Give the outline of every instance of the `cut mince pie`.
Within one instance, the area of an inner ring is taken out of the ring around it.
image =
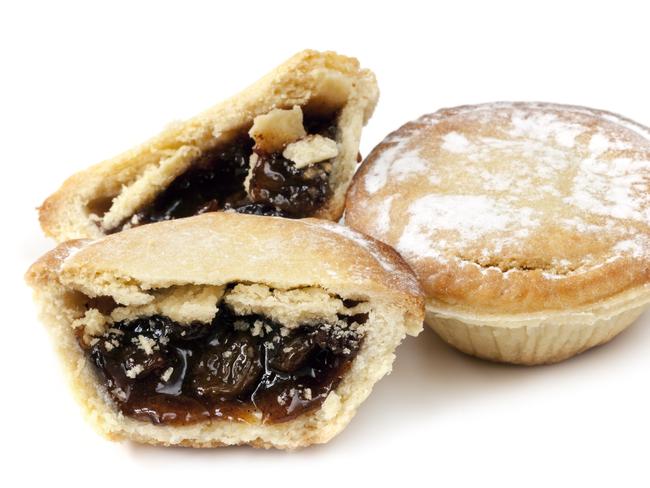
[[[174,124],[153,139],[115,158],[96,165],[69,178],[40,208],[40,222],[45,233],[59,241],[77,238],[95,238],[145,224],[219,211],[300,218],[312,216],[337,221],[343,212],[345,194],[356,165],[361,129],[373,112],[378,96],[378,91],[373,73],[359,67],[357,60],[329,52],[304,51],[293,57],[253,85],[234,97],[185,122]]]
[[[582,107],[540,103],[495,103],[444,109],[409,122],[385,138],[364,161],[350,188],[346,211],[347,224],[392,246],[404,257],[418,275],[427,298],[427,322],[447,342],[469,354],[497,361],[527,364],[557,362],[612,339],[636,319],[650,304],[650,129],[615,114]]]
[[[293,448],[327,441],[343,429],[376,382],[391,369],[395,348],[407,334],[418,334],[423,318],[423,300],[416,278],[397,254],[386,246],[335,223],[314,219],[293,220],[220,212],[139,227],[94,241],[68,241],[40,259],[28,272],[28,280],[36,291],[36,299],[72,378],[73,386],[93,423],[107,436],[163,445],[211,446],[245,444],[263,447]]]

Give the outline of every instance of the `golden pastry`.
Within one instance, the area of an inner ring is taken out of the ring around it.
[[[134,226],[219,210],[297,218],[310,216],[338,220],[343,210],[345,194],[356,165],[361,128],[371,116],[378,98],[378,91],[373,72],[359,68],[358,60],[329,52],[303,51],[290,59],[244,91],[185,122],[173,124],[159,135],[133,149],[72,176],[40,207],[40,222],[45,233],[60,242],[68,239],[95,238]]]
[[[389,247],[333,222],[311,219],[297,220],[218,212],[139,227],[93,241],[79,240],[62,244],[35,263],[26,274],[44,319],[67,370],[75,393],[88,418],[100,432],[113,439],[126,439],[153,444],[205,447],[242,444],[290,449],[328,441],[345,427],[377,381],[391,370],[395,349],[407,334],[417,335],[423,326],[424,304],[418,282],[404,261]]]
[[[556,362],[614,338],[646,309],[650,300],[650,130],[615,114],[586,108],[542,103],[494,103],[445,109],[410,122],[388,136],[372,151],[353,180],[347,200],[346,219],[347,224],[394,247],[415,270],[426,293],[427,323],[447,342],[467,353],[491,360],[527,364]]]

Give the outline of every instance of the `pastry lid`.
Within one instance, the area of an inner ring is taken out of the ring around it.
[[[273,288],[290,289],[316,286],[348,298],[374,298],[405,309],[409,318],[408,329],[414,333],[421,328],[423,316],[423,298],[419,284],[407,264],[394,250],[378,241],[335,223],[317,219],[290,219],[223,212],[212,212],[193,217],[151,224],[94,240],[68,241],[44,256],[30,268],[26,277],[32,285],[57,279],[64,285],[93,297],[106,295],[125,305],[146,304],[151,298],[149,290],[184,285],[202,285],[219,286],[231,283],[261,283]]]
[[[591,304],[650,282],[650,130],[618,115],[588,108],[542,103],[493,103],[444,109],[404,125],[381,142],[364,161],[349,193],[346,220],[350,225],[395,247],[417,272],[429,298],[443,304],[464,307],[479,307],[486,312],[530,312]]]

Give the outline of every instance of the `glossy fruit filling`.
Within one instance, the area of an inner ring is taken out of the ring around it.
[[[358,352],[363,339],[358,327],[367,320],[367,315],[340,316],[337,324],[311,324],[288,329],[260,315],[236,316],[223,305],[211,323],[179,324],[164,316],[158,315],[115,323],[102,336],[94,338],[88,346],[83,345],[110,395],[120,410],[127,416],[156,424],[184,425],[210,419],[223,419],[248,422],[261,421],[271,423],[285,422],[319,408],[329,393],[338,386]]]
[[[328,165],[317,164],[299,170],[279,153],[268,154],[258,153],[257,161],[251,171],[250,195],[245,191],[244,183],[249,172],[250,160],[254,150],[254,141],[245,133],[225,144],[206,151],[190,164],[189,169],[179,176],[150,203],[109,232],[115,232],[140,225],[221,210],[233,210],[237,212],[298,218],[312,216],[326,201],[330,193]],[[303,123],[307,134],[318,134],[331,139],[336,139],[337,113],[327,117],[305,116]]]

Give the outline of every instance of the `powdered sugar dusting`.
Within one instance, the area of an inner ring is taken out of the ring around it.
[[[589,150],[594,157],[601,155],[609,149],[609,141],[607,137],[601,133],[595,133],[591,138],[588,146]]]
[[[418,151],[409,151],[394,161],[389,171],[389,177],[397,180],[398,181],[404,181],[414,175],[418,175],[426,173],[428,169],[428,165],[426,161],[420,157]]]
[[[312,225],[317,225],[345,238],[352,241],[370,253],[372,257],[376,260],[385,271],[394,278],[399,280],[408,287],[415,290],[419,290],[419,286],[415,277],[402,271],[389,259],[382,253],[375,242],[371,240],[366,236],[350,228],[332,222],[322,221],[317,224],[309,224]]]
[[[522,137],[535,140],[546,141],[552,136],[558,144],[563,147],[572,148],[575,143],[575,138],[586,129],[582,126],[560,120],[556,114],[545,112],[540,112],[532,113],[519,110],[514,110],[512,114],[511,121],[512,126],[508,134],[513,137]]]
[[[408,259],[433,258],[441,262],[461,256],[468,250],[468,266],[481,261],[480,256],[492,256],[506,248],[534,264],[538,261],[553,272],[545,272],[549,279],[624,257],[650,257],[650,185],[650,130],[618,116],[585,108],[532,103],[522,104],[497,103],[445,110],[419,119],[413,126],[424,132],[393,135],[393,143],[369,167],[377,173],[365,183],[368,193],[406,179],[407,198],[411,198],[401,235],[393,245]],[[394,187],[385,198],[368,201],[365,210],[377,236],[383,236],[400,223],[389,219],[389,210],[395,203]],[[571,259],[554,258],[552,245],[547,246],[545,257],[538,259],[539,244],[555,237],[545,233],[554,229],[563,236],[584,235],[588,238],[575,237],[575,242],[594,247],[596,253],[566,250]],[[418,145],[405,146],[414,136],[426,141],[427,154],[417,152]]]
[[[407,145],[412,140],[408,137],[396,137],[390,138],[385,142],[393,144],[385,150],[377,157],[364,178],[364,183],[365,189],[368,193],[372,194],[384,188],[388,181],[394,179],[398,181],[403,181],[414,175],[424,174],[428,172],[428,165],[426,161],[420,157],[418,149],[407,149]]]
[[[573,182],[572,194],[565,199],[566,203],[576,206],[588,212],[618,219],[630,219],[650,224],[650,200],[647,190],[648,180],[650,173],[650,161],[644,160],[635,160],[628,158],[616,158],[606,161],[590,158],[582,160]]]
[[[382,201],[376,208],[375,218],[374,219],[375,229],[378,235],[385,235],[390,229],[390,212],[394,196],[389,196]]]
[[[576,142],[575,140],[577,136],[584,132],[584,128],[577,126],[566,126],[561,130],[556,132],[555,137],[556,142],[561,146],[569,148],[573,148]]]
[[[470,151],[472,147],[472,145],[468,139],[462,134],[457,132],[449,132],[443,136],[443,142],[441,147],[447,151],[454,153],[466,153]]]
[[[614,250],[619,254],[623,254],[631,256],[635,258],[640,258],[644,256],[645,251],[648,247],[648,240],[642,236],[636,236],[633,238],[621,241],[614,246]]]
[[[567,158],[565,150],[537,141],[514,139],[516,140],[506,140],[489,137],[476,137],[472,152],[464,156],[470,161],[475,164],[471,169],[481,180],[480,190],[487,191],[508,192],[511,196],[531,196],[531,186],[536,189],[536,193],[558,194],[557,187],[557,176],[559,172],[566,171],[572,162]],[[516,164],[519,158],[533,159],[539,162],[535,172],[531,172],[529,166],[525,164]],[[515,164],[498,164],[500,160],[513,160]]]
[[[401,154],[404,150],[408,139],[400,138],[386,141],[394,144],[386,149],[375,159],[374,163],[366,174],[364,179],[366,191],[371,194],[376,192],[385,186],[388,180],[388,173],[392,164]]]
[[[409,220],[396,246],[399,252],[412,257],[441,257],[441,251],[462,249],[466,245],[472,245],[477,241],[496,234],[510,233],[512,238],[524,238],[528,233],[530,228],[537,226],[539,222],[533,209],[528,207],[516,208],[489,197],[481,195],[427,195],[413,202],[409,208]],[[490,242],[495,247],[491,251],[498,251],[505,239],[495,239]],[[434,234],[439,235],[441,231],[452,231],[447,239],[435,239]]]
[[[60,269],[65,265],[67,261],[71,260],[76,254],[87,246],[94,241],[86,240],[88,241],[83,241],[77,244],[65,248],[66,256],[60,261]]]

